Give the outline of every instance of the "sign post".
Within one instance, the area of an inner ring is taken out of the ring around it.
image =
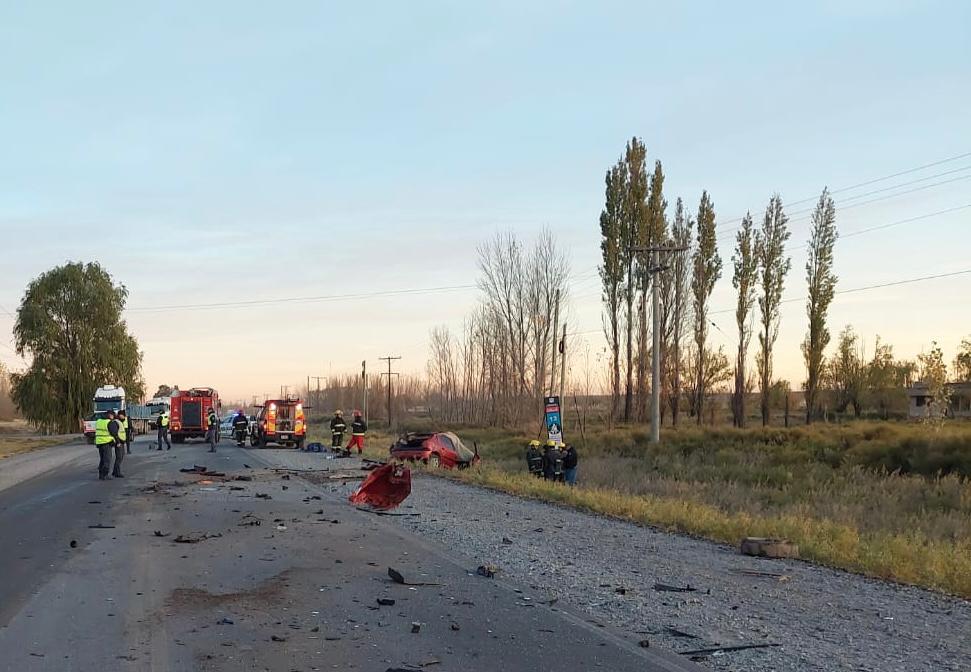
[[[552,441],[559,443],[563,442],[562,421],[560,403],[560,396],[551,396],[545,398],[545,416],[548,438]]]

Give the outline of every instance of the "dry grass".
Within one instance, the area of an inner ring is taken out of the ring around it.
[[[48,439],[10,436],[0,435],[0,459],[5,459],[15,455],[59,444],[64,441],[57,439]]]

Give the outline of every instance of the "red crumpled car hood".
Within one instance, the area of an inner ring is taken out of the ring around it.
[[[409,468],[400,464],[389,463],[373,470],[356,491],[350,495],[349,502],[356,504],[366,504],[379,509],[391,509],[396,507],[410,495],[411,489],[411,472]]]

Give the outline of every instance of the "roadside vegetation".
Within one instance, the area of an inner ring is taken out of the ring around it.
[[[456,430],[467,444],[478,443],[484,461],[480,468],[447,474],[462,481],[735,545],[745,536],[784,537],[798,544],[802,559],[847,570],[971,597],[971,436],[971,423],[953,423],[935,432],[924,426],[879,422],[862,422],[837,425],[820,424],[790,429],[668,429],[660,446],[650,446],[646,430],[621,428],[588,433],[585,443],[575,437],[580,454],[579,487],[573,489],[529,477],[525,472],[524,445],[530,437],[518,432],[489,429]],[[387,456],[386,443],[371,442],[372,455]]]

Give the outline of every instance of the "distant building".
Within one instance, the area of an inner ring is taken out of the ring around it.
[[[971,381],[959,382],[948,383],[949,404],[947,412],[947,416],[951,418],[971,418]],[[906,389],[909,400],[908,409],[908,416],[912,419],[919,419],[927,417],[931,401],[926,384],[922,382],[917,382]]]

